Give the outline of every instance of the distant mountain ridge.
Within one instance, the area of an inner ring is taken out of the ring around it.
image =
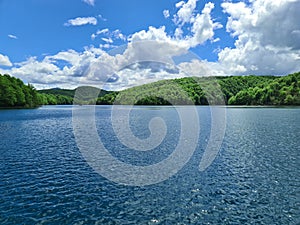
[[[56,95],[62,95],[66,96],[71,97],[73,98],[77,89],[78,88],[72,89],[66,89],[54,88],[50,88],[52,89],[48,89],[38,90],[39,93],[49,94]],[[100,93],[100,96],[103,96],[112,92],[113,91],[107,91],[102,89],[98,89]],[[84,87],[83,85],[82,87]]]
[[[49,94],[58,95],[62,95],[70,97],[74,98],[73,97],[75,93],[76,89],[66,89],[54,88],[50,88],[52,89],[48,89],[38,90],[39,93]]]

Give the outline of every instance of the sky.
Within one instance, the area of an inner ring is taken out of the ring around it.
[[[111,90],[118,90],[163,79],[168,79],[191,76],[268,75],[286,75],[300,70],[300,0],[221,0],[217,1],[199,0],[35,0],[0,0],[0,73],[14,76],[34,85],[37,89],[54,88],[73,88],[83,85],[90,85]]]

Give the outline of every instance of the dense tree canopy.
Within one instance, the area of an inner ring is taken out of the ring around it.
[[[97,104],[127,104],[150,105],[164,105],[173,104],[181,105],[190,104],[203,105],[224,103],[230,105],[300,105],[300,72],[286,76],[242,76],[216,77],[216,79],[207,78],[192,77],[170,80],[165,80],[128,89],[120,92],[119,94],[111,93],[99,98]]]
[[[8,75],[0,75],[0,107],[24,107],[29,108],[36,107],[40,105],[41,97],[37,92],[32,85],[28,84],[29,85],[24,85],[24,83],[19,79],[12,77]]]
[[[98,99],[93,96],[97,95],[96,96],[100,97],[105,96],[109,93],[114,93],[115,95],[119,92],[113,92],[100,89],[93,87],[86,86],[82,86],[72,90],[56,88],[52,89],[41,90],[37,91],[47,97],[48,101],[48,104],[73,104],[73,100],[75,104],[95,104],[97,100]],[[108,99],[106,97],[105,100],[104,104],[107,104]]]
[[[25,85],[20,79],[5,75],[0,75],[0,107],[11,107],[30,108],[42,105],[71,104],[87,104],[112,105],[110,104],[163,105],[187,105],[194,104],[198,105],[219,104],[224,103],[230,105],[300,105],[300,72],[285,76],[237,76],[209,78],[190,77],[170,80],[164,80],[131,88],[118,92],[106,91],[91,87],[80,87],[74,90],[58,89],[60,88],[37,91],[31,84]],[[76,92],[76,99],[73,98]]]
[[[73,104],[73,97],[67,95],[39,93],[31,84],[25,85],[20,79],[12,77],[6,74],[4,75],[0,75],[0,108],[33,108],[37,107],[41,105],[45,105],[68,104]]]
[[[254,86],[244,89],[240,91],[229,99],[228,104],[233,105],[300,105],[300,73],[296,73],[288,76],[282,77],[265,82],[260,85]]]

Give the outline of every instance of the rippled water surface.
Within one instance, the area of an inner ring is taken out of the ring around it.
[[[203,172],[198,171],[198,167],[210,133],[210,109],[206,107],[197,107],[201,128],[198,146],[190,161],[175,175],[161,183],[143,187],[132,187],[114,183],[102,177],[91,168],[84,159],[76,144],[72,124],[72,106],[50,106],[32,110],[0,110],[0,224],[7,224],[300,224],[300,108],[227,108],[227,124],[226,133],[219,153],[212,165]],[[173,107],[135,107],[131,113],[131,125],[133,134],[140,138],[145,138],[150,135],[148,124],[151,118],[160,117],[164,119],[168,129],[166,137],[159,147],[147,152],[138,152],[127,149],[120,143],[111,126],[111,106],[96,106],[96,120],[99,136],[110,153],[124,162],[139,165],[148,165],[159,162],[169,155],[176,146],[180,133],[179,117]]]

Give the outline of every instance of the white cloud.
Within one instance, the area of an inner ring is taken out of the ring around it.
[[[198,0],[188,0],[186,3],[182,2],[182,1],[176,4],[176,7],[179,8],[180,8],[176,15],[174,17],[174,22],[177,24],[183,25],[190,22],[193,16],[196,6],[196,4]]]
[[[117,39],[119,39],[125,41],[127,39],[126,35],[122,34],[122,32],[121,31],[117,29],[118,30],[116,30],[111,33],[111,37]]]
[[[212,75],[208,68],[207,63],[206,61],[202,61],[195,59],[193,60],[190,61],[192,62],[183,62],[178,65],[178,66],[185,77],[188,76],[210,76]]]
[[[172,61],[172,57],[183,54],[187,52],[189,47],[187,41],[183,40],[178,40],[166,34],[165,26],[158,28],[153,27],[149,27],[147,31],[143,30],[132,35],[129,40],[130,42],[127,49],[128,58],[138,60],[138,59],[142,60],[147,61],[155,60],[160,61],[167,58],[169,62]]]
[[[102,34],[106,34],[109,33],[109,29],[108,28],[104,28],[106,29],[99,30],[95,33],[91,35],[91,39],[93,40],[98,36]]]
[[[82,1],[89,5],[94,6],[95,4],[95,0],[84,0]]]
[[[179,78],[184,76],[184,74],[180,72],[177,68],[170,64],[166,64],[157,62],[142,62],[138,63],[130,64],[129,66],[122,69],[116,73],[118,80],[114,83],[106,83],[105,88],[114,89],[117,85],[119,90],[122,90],[131,87],[157,81],[159,80],[168,79],[171,77],[175,78]]]
[[[163,14],[165,18],[169,18],[170,17],[170,13],[169,10],[165,10],[164,9]]]
[[[222,25],[218,23],[213,21],[211,17],[211,12],[214,7],[214,3],[206,3],[201,13],[195,14],[196,0],[191,0],[184,4],[180,4],[181,6],[177,13],[174,17],[178,27],[175,29],[174,36],[169,36],[165,31],[165,27],[156,28],[151,26],[149,27],[148,31],[143,30],[136,33],[131,36],[130,41],[134,41],[153,40],[162,41],[170,44],[169,47],[171,46],[172,52],[177,49],[181,49],[178,53],[182,53],[182,48],[186,50],[204,43],[208,40],[213,40],[214,30],[222,27]],[[190,25],[189,29],[191,34],[189,35],[183,35],[182,25],[186,23],[187,21]],[[154,51],[162,49],[154,49],[152,49],[153,53],[157,55]],[[163,49],[167,51],[165,46]],[[175,45],[178,48],[174,48]]]
[[[68,20],[64,25],[67,26],[80,26],[89,24],[93,25],[97,25],[97,19],[94,17],[76,17],[78,18]]]
[[[113,43],[113,40],[110,38],[101,38],[104,42],[112,44],[110,43]]]
[[[100,14],[97,16],[101,19],[99,20],[106,21],[108,20],[105,18]]]
[[[218,42],[222,39],[218,38],[213,39],[211,42],[214,43]]]
[[[92,41],[93,40],[97,37],[96,34],[92,34],[91,37]]]
[[[12,39],[18,39],[17,36],[10,34],[7,36]]]
[[[118,46],[114,46],[110,44],[106,43],[105,44],[101,44],[100,43],[99,48],[104,49],[111,49],[112,47],[116,47]]]
[[[177,27],[174,33],[176,39],[181,39],[183,34],[183,30],[179,27]]]
[[[202,14],[197,14],[193,19],[193,23],[192,28],[191,30],[193,34],[193,38],[190,38],[191,46],[194,47],[205,42],[206,41],[212,39],[214,35],[214,30],[222,27],[222,25],[213,21],[210,14],[214,7],[214,4],[209,2],[210,3],[207,3],[202,11]]]
[[[12,64],[8,56],[7,56],[0,54],[0,66],[6,66],[11,67],[12,65]]]
[[[108,33],[109,31],[109,29],[107,28],[103,28],[105,29],[99,30],[97,31],[97,35],[104,34],[104,33]]]
[[[58,54],[51,56],[46,56],[45,59],[50,61],[53,62],[57,61],[58,60],[62,60],[68,62],[73,65],[76,65],[80,63],[80,54],[77,52],[73,50],[69,50],[67,51],[63,51],[58,53]]]
[[[73,50],[63,51],[55,55],[51,56],[46,56],[43,60],[39,61],[36,57],[30,57],[25,61],[21,63],[16,63],[16,67],[10,68],[12,69],[4,71],[14,76],[22,79],[28,82],[33,84],[37,89],[46,88],[52,88],[56,87],[69,88],[74,88],[78,86],[82,83],[88,84],[92,84],[93,82],[89,80],[88,74],[89,68],[104,52],[104,51],[98,48],[90,47],[92,48],[86,48],[84,52],[80,53]],[[59,62],[66,62],[66,66],[59,66]],[[104,80],[105,76],[101,79]]]
[[[59,68],[47,60],[43,60],[42,62],[36,61],[38,60],[34,57],[30,57],[27,61],[17,64],[17,67],[12,68],[10,74],[17,77],[37,85],[38,86],[41,84],[48,84],[48,85],[52,83],[58,84],[63,82],[63,77],[59,77],[59,80],[57,76],[52,76],[52,74],[57,74],[55,73],[59,72]]]
[[[176,8],[180,8],[186,3],[183,1],[181,1],[175,4]]]
[[[300,7],[300,1],[292,0],[279,0],[275,1],[269,0],[250,1],[249,6],[242,2],[236,3],[227,2],[222,4],[223,9],[229,16],[226,28],[229,33],[237,38],[234,48],[226,48],[220,51],[219,56],[219,62],[227,66],[228,70],[227,73],[236,74],[286,74],[300,70],[300,22],[300,15],[298,11]]]
[[[91,35],[91,39],[93,40],[97,38],[99,36],[104,36],[102,39],[101,37],[102,41],[104,37],[104,41],[107,40],[111,40],[116,39],[114,40],[118,39],[124,41],[126,41],[127,38],[126,35],[122,34],[122,32],[121,31],[117,29],[118,30],[111,31],[107,28],[101,30],[99,30],[95,33]]]

